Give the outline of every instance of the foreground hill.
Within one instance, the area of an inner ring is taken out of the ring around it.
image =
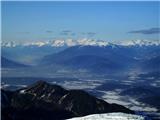
[[[129,113],[133,114],[134,112],[130,110],[129,109],[117,104],[110,104],[89,94],[88,93],[81,90],[66,90],[63,88],[57,85],[52,85],[42,81],[38,81],[38,82],[24,89],[18,90],[14,92],[12,92],[1,90],[2,94],[2,120],[36,120],[48,120],[52,119],[57,120],[65,119],[74,117],[78,117],[92,114],[105,113],[116,112]]]

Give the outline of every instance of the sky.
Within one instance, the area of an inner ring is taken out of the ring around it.
[[[109,1],[93,2],[88,2],[84,1],[78,2],[61,2],[51,1],[46,2],[42,1],[37,2],[29,1],[24,2],[3,1],[1,11],[2,9],[2,41],[14,41],[18,42],[29,41],[42,41],[58,39],[66,39],[70,38],[75,39],[88,38],[100,40],[113,41],[132,40],[136,39],[159,40],[160,30],[159,22],[160,18],[160,2],[146,2],[142,1],[136,2],[137,1],[129,2],[113,2]]]

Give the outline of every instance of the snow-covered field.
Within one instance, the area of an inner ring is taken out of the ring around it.
[[[122,113],[107,113],[103,114],[95,114],[82,117],[78,117],[69,119],[67,120],[145,120],[145,118],[141,116],[137,115],[128,114]]]

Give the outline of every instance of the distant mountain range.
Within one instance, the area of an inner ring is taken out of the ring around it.
[[[144,47],[136,46],[128,47],[115,45],[114,47],[112,46],[101,47],[97,46],[74,46],[66,49],[57,53],[45,56],[42,60],[41,59],[40,65],[58,66],[57,65],[64,67],[68,67],[74,69],[83,69],[98,73],[99,72],[103,73],[117,71],[122,70],[120,71],[131,69],[136,69],[138,68],[144,70],[142,69],[151,70],[159,70],[159,60],[160,52],[159,54],[160,47],[158,46],[142,46]]]
[[[109,70],[110,68],[110,72],[113,69],[122,69],[124,66],[120,63],[126,62],[128,63],[135,60],[130,57],[126,56],[125,54],[121,54],[121,51],[124,51],[125,53],[125,49],[117,47],[116,48],[112,48],[112,46],[103,47],[95,46],[73,46],[58,53],[49,55],[44,57],[41,61],[40,64],[45,65],[57,65],[69,67],[75,69],[87,69],[93,71],[98,70],[99,72],[105,70],[105,72]]]
[[[158,40],[151,40],[153,41],[147,40],[139,40],[141,39],[135,40],[131,40],[116,42],[118,41],[113,42],[109,42],[104,40],[98,40],[86,38],[82,38],[84,39],[76,39],[78,40],[70,39],[61,39],[46,41],[36,41],[19,43],[13,41],[7,42],[3,42],[2,40],[2,47],[12,47],[25,46],[23,47],[29,46],[33,46],[31,47],[35,46],[40,47],[44,46],[59,47],[65,47],[63,46],[67,47],[76,46],[78,45],[85,46],[91,45],[89,46],[103,46],[114,45],[131,46],[145,46],[156,45],[160,45],[160,41]]]
[[[134,112],[130,110],[129,109],[117,104],[110,104],[89,94],[88,93],[81,90],[66,90],[58,85],[54,85],[47,83],[43,81],[38,81],[38,82],[34,84],[23,89],[18,90],[13,92],[9,91],[1,90],[2,98],[1,97],[2,113],[2,120],[29,120],[27,119],[34,120],[48,120],[52,119],[57,120],[61,120],[74,117],[78,117],[93,114],[103,113],[118,112],[134,114]]]
[[[2,47],[2,56],[7,58],[13,61],[17,61],[17,66],[21,66],[18,63],[28,64],[37,66],[41,67],[44,66],[48,66],[50,70],[51,69],[56,68],[58,65],[58,69],[63,69],[61,68],[76,70],[86,70],[90,72],[99,73],[106,73],[120,71],[118,70],[125,71],[131,69],[136,69],[148,71],[158,71],[160,67],[159,68],[160,54],[160,45],[143,45],[145,46],[138,45],[128,46],[112,44],[107,44],[106,46],[92,45],[79,45],[68,47],[60,46],[62,47],[40,46],[39,47],[34,45],[30,46],[24,46],[6,47]],[[6,60],[4,59],[2,64],[2,68],[4,66],[10,65],[8,61],[4,62]]]

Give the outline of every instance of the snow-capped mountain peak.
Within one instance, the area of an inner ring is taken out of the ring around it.
[[[31,42],[17,43],[12,41],[10,42],[2,42],[2,47],[9,47],[24,46],[37,46],[39,47],[47,45],[47,46],[58,47],[66,46],[69,47],[78,45],[85,46],[89,45],[92,46],[104,46],[108,45],[108,42],[107,41],[97,40],[85,38],[76,40],[70,39],[61,39],[46,41],[35,41]]]
[[[160,45],[160,41],[158,40],[154,40],[150,41],[152,40],[146,40],[138,39],[136,40],[128,40],[120,42],[119,44],[125,46],[133,46],[137,45],[140,46],[144,46],[155,45],[157,45],[155,46]]]
[[[85,38],[76,40],[72,39],[61,39],[46,41],[34,41],[30,42],[18,43],[13,41],[7,42],[2,42],[1,45],[3,47],[8,47],[25,46],[36,46],[40,47],[44,46],[61,47],[65,46],[69,47],[78,45],[85,46],[89,45],[90,46],[98,46],[103,47],[101,46],[106,46],[111,45],[109,46],[115,47],[116,45],[127,46],[142,46],[157,45],[155,46],[160,45],[160,41],[158,40],[152,40],[154,41],[146,40],[139,40],[141,39],[135,40],[128,40],[117,42],[110,42],[101,40],[97,40],[93,39],[92,39]]]

